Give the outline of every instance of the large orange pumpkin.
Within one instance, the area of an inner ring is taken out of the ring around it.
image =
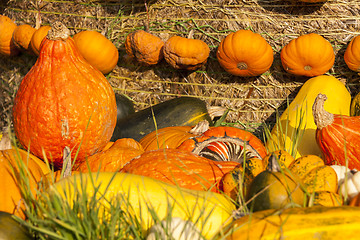
[[[34,194],[37,187],[37,182],[41,180],[42,177],[50,172],[50,170],[43,161],[37,158],[31,154],[23,150],[19,149],[9,149],[5,150],[1,150],[0,154],[0,210],[14,214],[23,218],[25,217],[23,211],[24,207],[23,202],[21,202],[22,195],[19,187],[21,183],[19,175],[19,167],[24,169],[26,173],[26,167],[30,174],[26,174],[28,177],[30,189],[27,189]]]
[[[224,69],[226,71],[234,75],[239,76],[255,76],[260,75],[265,72],[271,67],[273,60],[273,51],[271,47],[267,42],[260,34],[252,32],[251,30],[239,30],[239,31],[231,33],[222,40],[218,48],[217,53],[217,58],[220,64]]]
[[[49,161],[57,168],[61,168],[63,163],[63,150],[70,147],[72,159],[76,158],[75,164],[79,163],[89,156],[103,149],[110,139],[116,123],[117,110],[114,91],[102,73],[90,65],[82,56],[77,49],[73,40],[69,35],[69,31],[61,22],[55,22],[42,43],[40,54],[35,64],[26,75],[21,83],[14,99],[13,114],[14,130],[19,141],[25,148],[30,148],[30,152],[42,159],[45,153]]]
[[[218,185],[223,175],[233,169],[238,163],[230,161],[224,162],[217,162],[197,155],[190,152],[177,149],[167,148],[169,149],[162,149],[144,152],[143,154],[138,157],[133,159],[122,168],[121,172],[125,172],[140,175],[151,177],[181,187],[198,190],[209,190],[216,192],[218,191]]]
[[[327,72],[333,65],[335,60],[335,56],[334,51],[331,44],[325,38],[318,34],[314,33],[302,35],[297,38],[292,40],[286,45],[282,49],[280,55],[282,64],[284,69],[288,72],[295,75],[301,75],[311,77],[318,76],[323,74]]]
[[[10,56],[14,56],[18,54],[20,52],[18,48],[17,48],[12,40],[12,36],[14,31],[17,26],[15,22],[10,19],[9,17],[2,15],[0,15],[0,55]]]

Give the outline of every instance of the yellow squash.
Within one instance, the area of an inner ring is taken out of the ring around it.
[[[241,240],[256,239],[269,240],[278,239],[295,240],[324,239],[328,240],[347,239],[357,239],[360,233],[360,220],[359,216],[360,212],[360,208],[347,206],[333,207],[315,206],[304,208],[290,208],[282,210],[268,210],[256,212],[236,220],[234,222],[227,234],[229,240]]]
[[[294,99],[281,116],[278,123],[273,128],[271,132],[271,137],[267,140],[266,146],[269,152],[281,149],[287,151],[296,158],[305,155],[311,154],[320,156],[321,152],[315,140],[315,133],[316,127],[312,113],[312,106],[315,100],[316,96],[320,93],[326,94],[328,98],[324,106],[326,111],[335,114],[349,115],[351,99],[351,96],[344,84],[333,76],[323,75],[309,79],[305,82]],[[294,135],[297,128],[302,136],[298,143],[294,140]]]
[[[224,195],[216,193],[204,191],[198,191],[180,188],[154,179],[142,176],[125,173],[119,173],[101,172],[99,173],[88,173],[76,174],[61,180],[51,186],[48,190],[49,194],[58,192],[62,198],[72,204],[76,194],[81,194],[84,188],[89,199],[94,196],[95,188],[98,188],[96,197],[105,196],[98,201],[106,212],[109,208],[110,202],[116,200],[124,210],[129,213],[131,217],[136,217],[141,223],[144,235],[154,223],[152,212],[156,214],[160,221],[165,219],[170,211],[171,217],[178,217],[184,220],[189,220],[194,223],[201,233],[206,239],[210,239],[221,229],[232,220],[232,213],[236,208],[230,199]]]

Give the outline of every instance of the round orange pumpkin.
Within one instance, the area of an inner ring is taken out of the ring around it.
[[[126,38],[125,45],[126,52],[129,57],[134,59],[140,63],[146,65],[153,65],[159,63],[163,58],[163,50],[164,42],[158,37],[150,33],[143,30],[139,30],[129,34]]]
[[[344,54],[344,60],[347,65],[349,68],[350,69],[357,72],[360,72],[360,36],[357,36],[353,38],[348,45]]]
[[[88,63],[78,51],[73,40],[69,35],[69,31],[61,22],[55,22],[42,43],[40,54],[36,62],[23,79],[15,96],[13,110],[14,129],[17,137],[22,145],[39,158],[43,158],[45,153],[49,161],[57,168],[61,168],[63,163],[63,150],[70,147],[72,160],[76,157],[76,165],[89,156],[103,149],[110,139],[115,128],[117,112],[115,96],[113,89],[103,74]]]
[[[36,30],[35,28],[28,24],[24,24],[17,26],[14,31],[12,36],[12,40],[17,47],[22,51],[32,53],[31,45],[30,44],[32,36]]]
[[[88,62],[99,70],[104,74],[111,72],[115,67],[118,61],[119,55],[118,50],[114,44],[102,34],[96,31],[86,30],[87,31],[82,31],[74,35],[73,38],[79,51]]]
[[[33,52],[37,55],[39,55],[40,49],[41,44],[43,40],[46,36],[48,32],[51,28],[51,26],[47,25],[43,25],[33,33],[30,43],[31,48]]]
[[[19,149],[9,149],[5,150],[1,150],[0,154],[0,210],[14,214],[23,218],[25,218],[23,211],[25,205],[21,201],[22,196],[20,188],[21,181],[19,175],[19,168],[25,170],[25,173],[28,177],[30,189],[27,189],[34,194],[37,187],[37,182],[41,180],[44,175],[50,172],[50,170],[43,161],[37,158],[31,154],[23,150]],[[27,169],[29,174],[26,173]]]
[[[198,39],[187,38],[179,36],[173,36],[166,41],[163,48],[164,56],[166,62],[176,69],[195,70],[201,67],[206,64],[208,58],[210,53],[210,49],[207,44],[203,41]]]
[[[267,42],[260,34],[252,32],[251,30],[239,30],[239,31],[231,33],[222,40],[217,50],[217,58],[219,62],[223,69],[231,74],[238,76],[255,76],[260,75],[268,70],[271,66],[273,62],[273,51],[271,47]]]
[[[0,53],[1,55],[10,56],[14,56],[16,55],[20,52],[18,48],[17,48],[12,40],[12,36],[14,31],[17,26],[15,22],[10,19],[9,17],[2,15],[0,15]]]
[[[295,75],[301,75],[311,77],[317,76],[321,75],[325,73],[333,66],[335,59],[335,55],[331,44],[324,38],[320,35],[315,33],[311,33],[309,34],[302,35],[297,38],[292,40],[286,45],[282,49],[280,55],[282,64],[284,69],[288,72]]]

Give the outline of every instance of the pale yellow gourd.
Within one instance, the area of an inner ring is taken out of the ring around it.
[[[177,217],[193,223],[205,239],[210,239],[227,224],[231,222],[232,218],[232,213],[235,209],[233,202],[225,195],[212,192],[185,189],[156,180],[145,176],[123,173],[99,172],[101,173],[88,173],[76,174],[63,179],[51,186],[48,190],[49,194],[54,193],[59,193],[61,197],[71,205],[74,203],[74,195],[81,194],[84,188],[88,198],[93,198],[96,187],[98,191],[96,196],[100,199],[99,204],[104,207],[105,214],[114,200],[132,217],[136,217],[140,222],[144,235],[153,226],[154,222],[152,212],[156,213],[158,219],[162,220],[166,218],[170,212],[172,218]],[[103,199],[99,197],[104,195]]]
[[[312,113],[312,107],[316,97],[320,93],[325,94],[328,98],[324,106],[325,110],[331,113],[336,114],[349,115],[351,96],[344,84],[335,77],[327,75],[322,75],[310,79],[305,82],[294,99],[289,105],[279,119],[278,123],[274,126],[271,132],[271,136],[266,143],[266,147],[270,152],[280,149],[285,150],[297,158],[298,158],[304,155],[314,155],[321,156],[321,152],[316,142],[315,135],[316,128]],[[296,143],[294,135],[298,128],[301,137]]]

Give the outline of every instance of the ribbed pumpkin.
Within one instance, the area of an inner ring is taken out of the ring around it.
[[[350,69],[356,72],[360,72],[360,36],[356,36],[351,40],[346,49],[344,55],[344,60],[347,65],[349,68]]]
[[[128,162],[133,158],[141,155],[144,151],[142,147],[138,142],[133,139],[129,138],[117,139],[108,149],[107,149],[88,157],[87,160],[82,162],[76,170],[82,172],[88,172],[89,170],[93,172],[102,171],[106,171],[113,172],[118,171]]]
[[[32,50],[30,44],[32,37],[32,36],[36,30],[35,28],[28,24],[24,24],[17,26],[14,30],[12,37],[12,40],[14,43],[20,50],[25,52],[32,53]]]
[[[285,70],[290,73],[296,75],[301,75],[310,77],[317,76],[321,75],[327,72],[333,65],[335,60],[335,56],[333,48],[331,44],[325,38],[318,34],[314,33],[302,35],[297,38],[292,40],[286,45],[282,49],[280,55],[282,64]]]
[[[206,64],[208,58],[210,53],[210,49],[206,43],[202,40],[189,38],[178,36],[173,36],[166,41],[164,45],[163,51],[166,62],[176,69],[195,70]]]
[[[23,202],[20,201],[22,197],[19,185],[21,184],[19,176],[19,165],[21,168],[25,168],[25,173],[29,180],[29,185],[30,189],[27,189],[34,194],[37,187],[37,182],[46,174],[50,171],[47,167],[45,163],[31,154],[23,150],[19,149],[9,149],[7,150],[1,150],[0,154],[0,210],[14,214],[23,218],[25,217],[22,211],[24,208]],[[30,172],[26,173],[27,169]]]
[[[88,30],[84,31],[81,31],[73,36],[76,45],[80,52],[87,61],[92,65],[99,70],[104,74],[111,72],[115,67],[118,61],[119,55],[118,51],[116,47],[112,42],[99,32]]]
[[[146,65],[153,65],[159,63],[163,58],[163,50],[164,42],[158,37],[150,33],[143,30],[138,30],[127,35],[125,42],[125,46],[126,52],[129,57],[134,59],[140,63]]]
[[[43,40],[46,36],[48,32],[51,28],[51,26],[47,25],[43,25],[34,32],[31,39],[30,44],[32,51],[37,55],[39,55],[40,49],[41,44]]]
[[[2,15],[0,15],[0,53],[1,55],[10,56],[14,56],[18,54],[20,52],[18,48],[17,48],[12,40],[12,36],[14,31],[17,26],[15,22],[13,20],[6,16]]]
[[[336,164],[346,166],[351,169],[360,169],[360,150],[359,146],[360,132],[360,116],[354,116],[354,117],[330,113],[324,110],[324,104],[327,98],[325,94],[319,94],[315,100],[313,107],[314,120],[317,127],[316,134],[316,140],[325,158],[326,164],[331,165]]]
[[[220,64],[224,69],[226,71],[234,75],[239,76],[255,76],[260,75],[268,70],[271,66],[273,62],[273,51],[271,47],[267,42],[260,34],[252,32],[251,30],[239,30],[239,31],[231,33],[222,40],[218,48],[217,53],[217,58]]]
[[[168,148],[169,149],[162,149],[144,152],[143,154],[138,157],[133,159],[127,164],[126,163],[121,172],[141,175],[153,178],[172,184],[177,185],[180,187],[197,190],[210,190],[214,192],[218,192],[218,184],[223,175],[234,168],[238,163],[230,161],[224,162],[216,162],[189,152],[181,150]]]
[[[61,22],[55,22],[43,42],[39,57],[34,65],[22,80],[14,100],[13,113],[14,130],[19,141],[25,148],[30,148],[30,152],[42,159],[44,152],[49,160],[57,169],[63,165],[63,150],[70,147],[72,159],[76,156],[77,164],[87,157],[101,150],[109,142],[115,126],[117,113],[115,95],[109,83],[102,73],[90,65],[82,56],[77,49],[73,40],[69,35],[69,31]]]

